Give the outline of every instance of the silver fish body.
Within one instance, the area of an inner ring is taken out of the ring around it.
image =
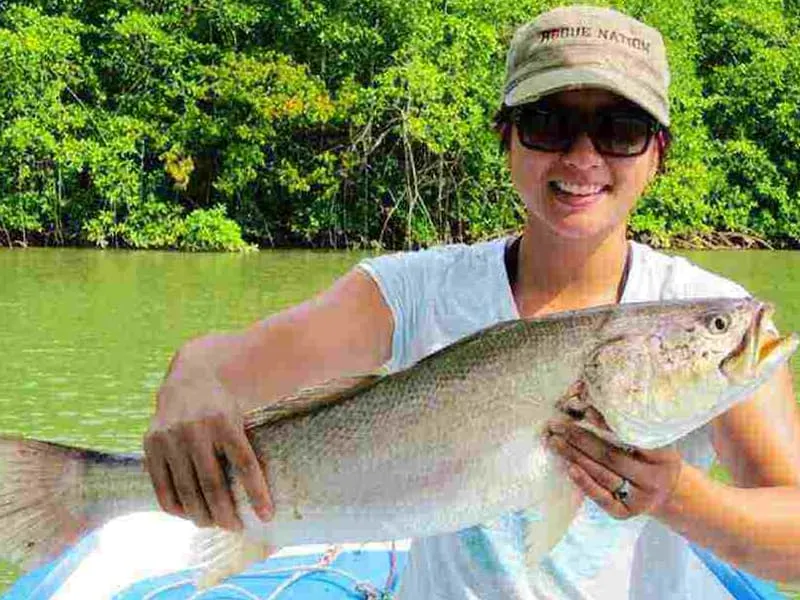
[[[798,347],[795,335],[780,338],[770,329],[767,308],[754,299],[712,299],[708,300],[609,306],[495,325],[443,349],[407,370],[329,393],[316,389],[248,414],[247,431],[256,453],[264,459],[275,508],[275,519],[263,524],[250,509],[241,486],[231,475],[232,489],[246,530],[241,534],[211,530],[199,542],[198,559],[208,567],[211,582],[244,567],[258,546],[266,554],[277,547],[302,543],[368,541],[422,536],[453,531],[495,518],[508,511],[536,508],[545,516],[538,530],[528,532],[529,559],[532,563],[561,537],[576,509],[574,490],[542,442],[547,420],[592,405],[605,417],[616,443],[648,448],[669,444],[700,426],[756,389]],[[37,557],[63,546],[63,540],[81,531],[77,523],[93,525],[122,512],[153,507],[152,490],[139,461],[9,438],[1,441],[0,554],[17,558]],[[35,489],[48,491],[32,503],[29,490],[20,490],[21,472],[38,478]]]

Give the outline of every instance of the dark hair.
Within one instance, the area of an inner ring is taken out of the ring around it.
[[[499,137],[499,152],[504,153],[509,151],[511,142],[510,138],[512,129],[512,107],[503,104],[494,115],[492,127]],[[672,135],[668,127],[661,126],[656,134],[654,138],[659,150],[659,160],[658,173],[664,173],[666,158],[672,142]]]

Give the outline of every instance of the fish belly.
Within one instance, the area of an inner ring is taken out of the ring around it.
[[[483,382],[439,390],[426,398],[410,400],[399,392],[393,400],[388,390],[376,389],[372,398],[360,398],[353,403],[283,423],[263,434],[257,442],[266,459],[270,487],[276,511],[274,519],[259,533],[276,546],[304,543],[377,541],[452,532],[494,518],[507,511],[533,507],[549,494],[546,488],[555,473],[554,461],[542,445],[542,430],[547,419],[556,416],[555,399],[527,394],[531,385]]]

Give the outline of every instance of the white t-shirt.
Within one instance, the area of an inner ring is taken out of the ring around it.
[[[587,498],[564,537],[541,562],[529,585],[522,556],[522,520],[515,514],[454,533],[417,539],[412,542],[408,566],[401,577],[400,600],[434,600],[629,599],[666,600],[693,598],[720,600],[732,597],[692,551],[686,540],[646,515],[627,520],[615,520]],[[418,252],[391,254],[363,261],[359,266],[375,279],[394,317],[392,356],[388,366],[391,371],[402,370],[438,349],[487,326],[519,317],[506,274],[504,256],[508,238],[472,245],[451,245]],[[748,294],[740,285],[704,270],[682,258],[665,255],[631,241],[631,264],[621,303],[704,297],[742,297]],[[714,459],[708,425],[683,438],[677,446],[686,461],[707,471]]]

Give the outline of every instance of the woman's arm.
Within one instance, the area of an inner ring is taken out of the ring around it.
[[[733,476],[733,486],[713,481],[697,470],[685,465],[672,495],[658,515],[665,523],[688,538],[710,549],[723,558],[757,575],[778,580],[800,580],[800,411],[795,400],[789,368],[785,366],[747,401],[736,406],[716,419],[712,427],[714,445],[721,462]]]
[[[390,359],[393,327],[393,316],[373,279],[357,267],[318,297],[286,310],[254,325],[240,336],[237,348],[226,356],[217,372],[228,390],[242,399],[244,410],[258,407],[303,388],[347,375],[365,374],[375,370]]]
[[[270,518],[271,503],[263,471],[244,433],[242,415],[246,410],[260,406],[298,390],[334,378],[368,372],[377,368],[390,358],[393,323],[391,312],[372,278],[359,269],[354,269],[320,296],[257,323],[241,334],[205,336],[188,342],[175,355],[157,397],[157,407],[144,443],[147,467],[160,505],[166,512],[191,518],[198,525],[216,525],[233,529],[241,527],[223,473],[220,457],[224,457],[236,471],[257,513],[264,518]]]
[[[729,470],[735,483],[741,487],[791,486],[800,487],[800,407],[796,401],[789,366],[785,365],[748,400],[735,406],[715,420],[712,427],[712,437],[714,446],[721,463]]]
[[[684,465],[677,485],[668,503],[655,515],[674,530],[694,542],[711,550],[721,558],[758,576],[780,581],[800,581],[800,488],[787,486],[755,488],[739,488],[716,482],[694,467]]]
[[[582,428],[568,422],[551,423],[550,446],[568,461],[567,473],[581,490],[614,517],[624,519],[638,514],[649,513],[686,538],[708,548],[722,558],[759,576],[782,581],[800,580],[800,413],[795,403],[788,367],[784,367],[749,399],[716,419],[712,426],[714,443],[724,463],[733,473],[735,485],[727,485],[713,480],[703,472],[685,463],[675,447],[626,453]],[[625,478],[631,483],[628,496],[623,499],[613,493]]]

